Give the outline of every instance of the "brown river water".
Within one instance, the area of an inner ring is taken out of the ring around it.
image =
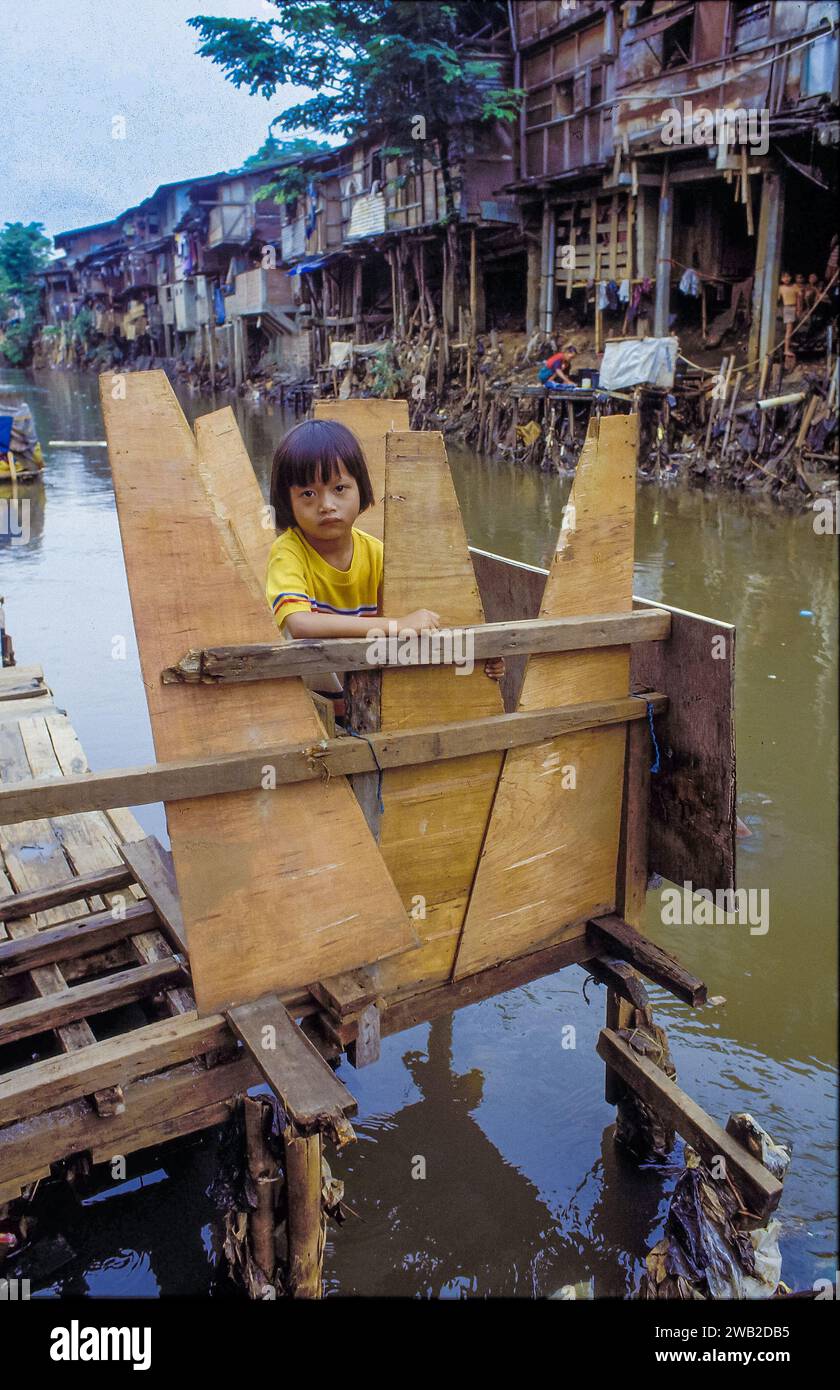
[[[800,1289],[835,1273],[836,1184],[838,573],[837,539],[815,534],[812,514],[793,515],[758,498],[642,484],[638,496],[635,593],[734,623],[739,631],[736,687],[739,812],[753,834],[739,841],[739,885],[769,892],[769,931],[760,936],[741,926],[662,926],[659,892],[649,893],[646,930],[727,1000],[723,1006],[696,1012],[651,986],[656,1018],[667,1028],[680,1084],[717,1119],[744,1108],[795,1151],[780,1208],[783,1279]],[[550,1294],[564,1284],[593,1278],[596,1296],[633,1294],[646,1251],[658,1240],[682,1150],[678,1141],[672,1168],[639,1170],[616,1152],[595,1042],[604,1016],[604,990],[575,968],[384,1040],[380,1062],[357,1073],[345,1063],[339,1072],[359,1101],[358,1143],[331,1164],[357,1217],[328,1235],[325,1272],[327,1293],[447,1297]],[[154,761],[106,449],[50,449],[47,441],[103,439],[95,377],[59,373],[0,373],[0,405],[18,395],[30,403],[48,461],[43,485],[31,491],[30,538],[24,546],[0,538],[0,586],[19,664],[39,663],[97,769]],[[151,1296],[220,1291],[213,1207],[206,1191],[214,1170],[216,1139],[212,1136],[133,1161],[129,1181],[78,1202],[62,1189],[36,1201],[42,1232],[61,1231],[75,1253],[41,1292]],[[545,564],[553,547],[569,482],[449,450],[470,543],[533,564]],[[235,410],[264,490],[274,445],[293,419],[278,410],[237,400]],[[137,808],[145,828],[166,840],[162,807]],[[208,399],[184,396],[190,419],[215,407]],[[128,659],[111,659],[116,635],[127,637]],[[566,1024],[575,1026],[576,1048],[560,1046]],[[423,1156],[426,1179],[411,1176]]]

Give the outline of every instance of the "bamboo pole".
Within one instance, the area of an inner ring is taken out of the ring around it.
[[[245,1096],[243,1102],[248,1170],[256,1195],[256,1207],[249,1215],[249,1235],[252,1257],[268,1281],[273,1282],[275,1270],[274,1228],[275,1224],[275,1198],[278,1181],[276,1167],[265,1140],[264,1129],[264,1116],[268,1107],[262,1099]]]
[[[466,388],[470,389],[472,376],[473,354],[475,348],[477,303],[477,241],[476,230],[473,226],[471,230],[470,257],[470,297],[469,312],[470,316],[469,329],[469,343],[467,351],[467,369]]]
[[[322,1186],[321,1134],[309,1136],[296,1135],[290,1126],[283,1133],[284,1144],[287,1200],[288,1264],[287,1283],[292,1297],[318,1299],[322,1294],[322,1268],[325,1238],[325,1224],[322,1212],[321,1190]]]

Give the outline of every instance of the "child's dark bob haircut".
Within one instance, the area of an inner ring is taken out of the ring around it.
[[[328,420],[306,420],[294,427],[285,435],[274,454],[270,488],[270,504],[273,509],[276,529],[280,531],[296,525],[291,505],[290,487],[309,487],[316,481],[328,483],[339,459],[358,485],[361,503],[360,512],[374,505],[373,490],[361,445],[353,433],[339,422]]]

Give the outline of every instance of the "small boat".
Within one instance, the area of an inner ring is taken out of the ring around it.
[[[18,403],[0,412],[0,480],[31,481],[41,477],[44,465],[43,453],[37,436],[31,411],[26,403]]]

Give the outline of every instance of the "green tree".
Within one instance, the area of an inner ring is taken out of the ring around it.
[[[278,19],[252,20],[196,16],[188,21],[202,37],[198,52],[220,66],[231,83],[270,99],[282,84],[302,86],[317,94],[283,111],[270,124],[283,130],[312,129],[349,139],[375,132],[392,149],[418,155],[436,151],[443,179],[447,222],[456,218],[452,168],[463,138],[476,123],[514,119],[523,93],[501,83],[501,60],[491,50],[504,51],[508,8],[499,0],[483,3],[437,4],[414,0],[334,0],[334,4],[318,0],[270,0],[278,9]]]
[[[271,200],[279,204],[292,203],[305,192],[308,179],[302,162],[306,156],[321,153],[333,147],[327,142],[317,141],[308,137],[298,137],[288,140],[277,139],[270,130],[266,140],[257,152],[244,161],[242,169],[257,170],[264,166],[273,166],[268,182],[255,190],[254,199],[260,201]],[[282,167],[276,167],[282,159]]]
[[[41,288],[37,278],[49,263],[51,243],[40,223],[7,223],[0,234],[0,352],[12,365],[20,365],[28,361],[37,325]]]

